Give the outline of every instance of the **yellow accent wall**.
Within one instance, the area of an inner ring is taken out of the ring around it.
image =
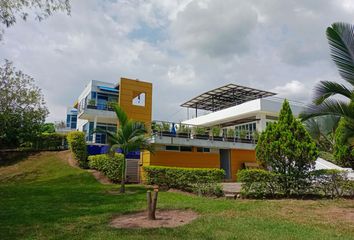
[[[236,175],[239,169],[240,170],[241,168],[243,163],[248,162],[256,162],[256,155],[255,150],[246,150],[236,149],[232,149],[231,152],[231,172],[232,180],[235,181],[236,181],[237,177]]]
[[[155,153],[150,155],[150,165],[161,166],[177,167],[196,168],[219,168],[220,166],[219,153],[212,153],[190,152],[164,151],[156,151]]]
[[[119,104],[121,107],[127,114],[129,118],[138,121],[144,122],[147,127],[151,125],[152,117],[152,83],[140,81],[141,80],[134,80],[125,78],[121,78],[119,88]],[[139,106],[133,105],[133,99],[141,93],[145,93],[145,106]]]

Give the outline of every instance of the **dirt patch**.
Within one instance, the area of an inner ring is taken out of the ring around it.
[[[91,169],[87,171],[93,174],[92,175],[96,178],[95,179],[102,184],[106,185],[108,184],[112,184],[112,181],[108,178],[101,172],[96,170]]]
[[[190,210],[160,210],[162,211],[157,210],[156,215],[157,220],[147,220],[147,212],[141,212],[130,214],[125,215],[121,215],[115,218],[110,222],[110,226],[116,228],[131,228],[135,229],[140,228],[172,228],[180,226],[187,224],[196,219],[199,215],[195,212]]]
[[[340,222],[345,222],[354,223],[354,208],[352,207],[323,206],[319,205],[315,202],[311,202],[307,205],[301,206],[286,206],[281,209],[280,214],[286,218],[295,219],[299,222],[306,222],[310,220],[319,221],[323,223],[333,224]]]
[[[354,208],[345,208],[335,207],[331,207],[324,210],[317,210],[314,212],[320,215],[324,218],[328,218],[329,221],[336,221],[340,220],[352,223],[354,224]]]
[[[78,162],[74,159],[70,151],[71,150],[65,150],[67,151],[62,151],[58,152],[58,156],[64,161],[66,162],[71,166],[77,168],[79,168]]]

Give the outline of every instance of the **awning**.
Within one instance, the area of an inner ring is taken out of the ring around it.
[[[105,91],[111,92],[118,93],[118,90],[114,88],[110,87],[102,86],[97,86],[100,90]]]

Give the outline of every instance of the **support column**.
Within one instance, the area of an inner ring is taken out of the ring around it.
[[[259,119],[256,124],[257,131],[260,132],[264,131],[266,128],[266,115],[263,113],[259,113],[261,114],[257,115],[257,119]]]
[[[93,130],[95,131],[97,127],[97,116],[96,115],[94,119],[94,123]],[[93,132],[93,137],[92,142],[95,143],[96,143],[96,132]]]

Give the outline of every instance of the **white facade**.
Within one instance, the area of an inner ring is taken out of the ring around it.
[[[110,102],[118,103],[118,98],[119,92],[116,88],[115,84],[105,82],[96,80],[92,80],[87,84],[77,100],[78,104],[78,109],[77,130],[86,132],[87,136],[86,141],[92,143],[107,143],[101,139],[107,137],[100,134],[96,133],[93,131],[99,127],[108,127],[112,128],[116,125],[117,121],[116,115],[109,105]]]
[[[188,120],[182,122],[182,124],[198,126],[210,127],[223,124],[245,120],[246,123],[250,123],[255,122],[257,131],[263,131],[266,127],[267,122],[274,121],[278,116],[280,110],[282,106],[284,99],[280,99],[272,97],[257,99],[247,102],[231,107],[218,111],[214,112],[195,118]],[[304,104],[296,102],[290,102],[290,106],[292,110],[294,115],[297,117],[305,108]]]

